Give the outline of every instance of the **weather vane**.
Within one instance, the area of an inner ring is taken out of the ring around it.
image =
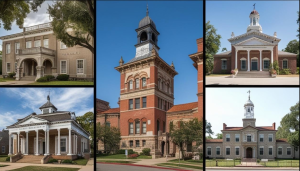
[[[255,9],[255,5],[257,3],[253,3],[255,4],[252,6],[254,6],[254,11]]]
[[[250,90],[246,93],[249,93],[249,101],[250,99]]]

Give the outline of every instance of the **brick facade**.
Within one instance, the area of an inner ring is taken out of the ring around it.
[[[8,132],[7,130],[3,130],[1,131],[0,132],[0,155],[7,155],[9,150],[9,144],[8,146],[9,142],[9,137]]]

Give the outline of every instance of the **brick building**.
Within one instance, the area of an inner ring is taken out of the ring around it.
[[[0,131],[0,155],[7,155],[9,150],[8,151],[9,147],[9,138],[8,131],[3,129],[4,130]]]
[[[296,73],[297,65],[297,54],[285,52],[278,50],[278,45],[281,39],[278,38],[276,32],[274,32],[273,36],[266,34],[262,32],[262,28],[259,22],[260,20],[260,16],[258,12],[254,9],[250,14],[250,23],[247,28],[247,32],[236,37],[232,31],[231,38],[227,40],[231,43],[231,51],[221,53],[214,56],[214,64],[213,73],[230,73],[232,70],[237,68],[240,71],[250,72],[251,71],[260,71],[261,74],[264,71],[268,71],[271,63],[278,60],[279,68],[282,69],[290,69],[291,73]]]

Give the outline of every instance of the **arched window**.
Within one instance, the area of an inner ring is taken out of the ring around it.
[[[133,134],[133,122],[129,122],[129,134]]]
[[[135,122],[135,134],[140,134],[140,122],[141,121],[137,120]]]
[[[155,34],[152,33],[152,41],[155,42],[156,42],[156,38]]]
[[[140,37],[140,43],[144,42],[145,41],[148,39],[147,33],[145,32],[143,32]]]
[[[133,81],[131,79],[129,82],[129,89],[132,90],[133,88]]]
[[[144,76],[142,79],[142,87],[146,87],[147,86],[146,79]]]
[[[139,78],[135,79],[135,89],[139,89],[139,79],[137,79]]]

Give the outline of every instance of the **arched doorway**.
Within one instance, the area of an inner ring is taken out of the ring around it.
[[[47,75],[51,75],[52,73],[52,64],[50,60],[45,60],[43,64],[44,68],[45,66],[44,70],[44,74]]]
[[[37,63],[34,59],[25,59],[23,62],[23,76],[36,76],[37,74],[37,69],[36,71]],[[22,67],[22,64],[21,65]]]
[[[249,146],[246,150],[246,158],[252,158],[252,153],[253,155],[252,151],[252,148],[250,147]]]
[[[164,156],[165,150],[164,151],[165,147],[165,141],[162,141],[161,144],[161,152],[162,158]]]

